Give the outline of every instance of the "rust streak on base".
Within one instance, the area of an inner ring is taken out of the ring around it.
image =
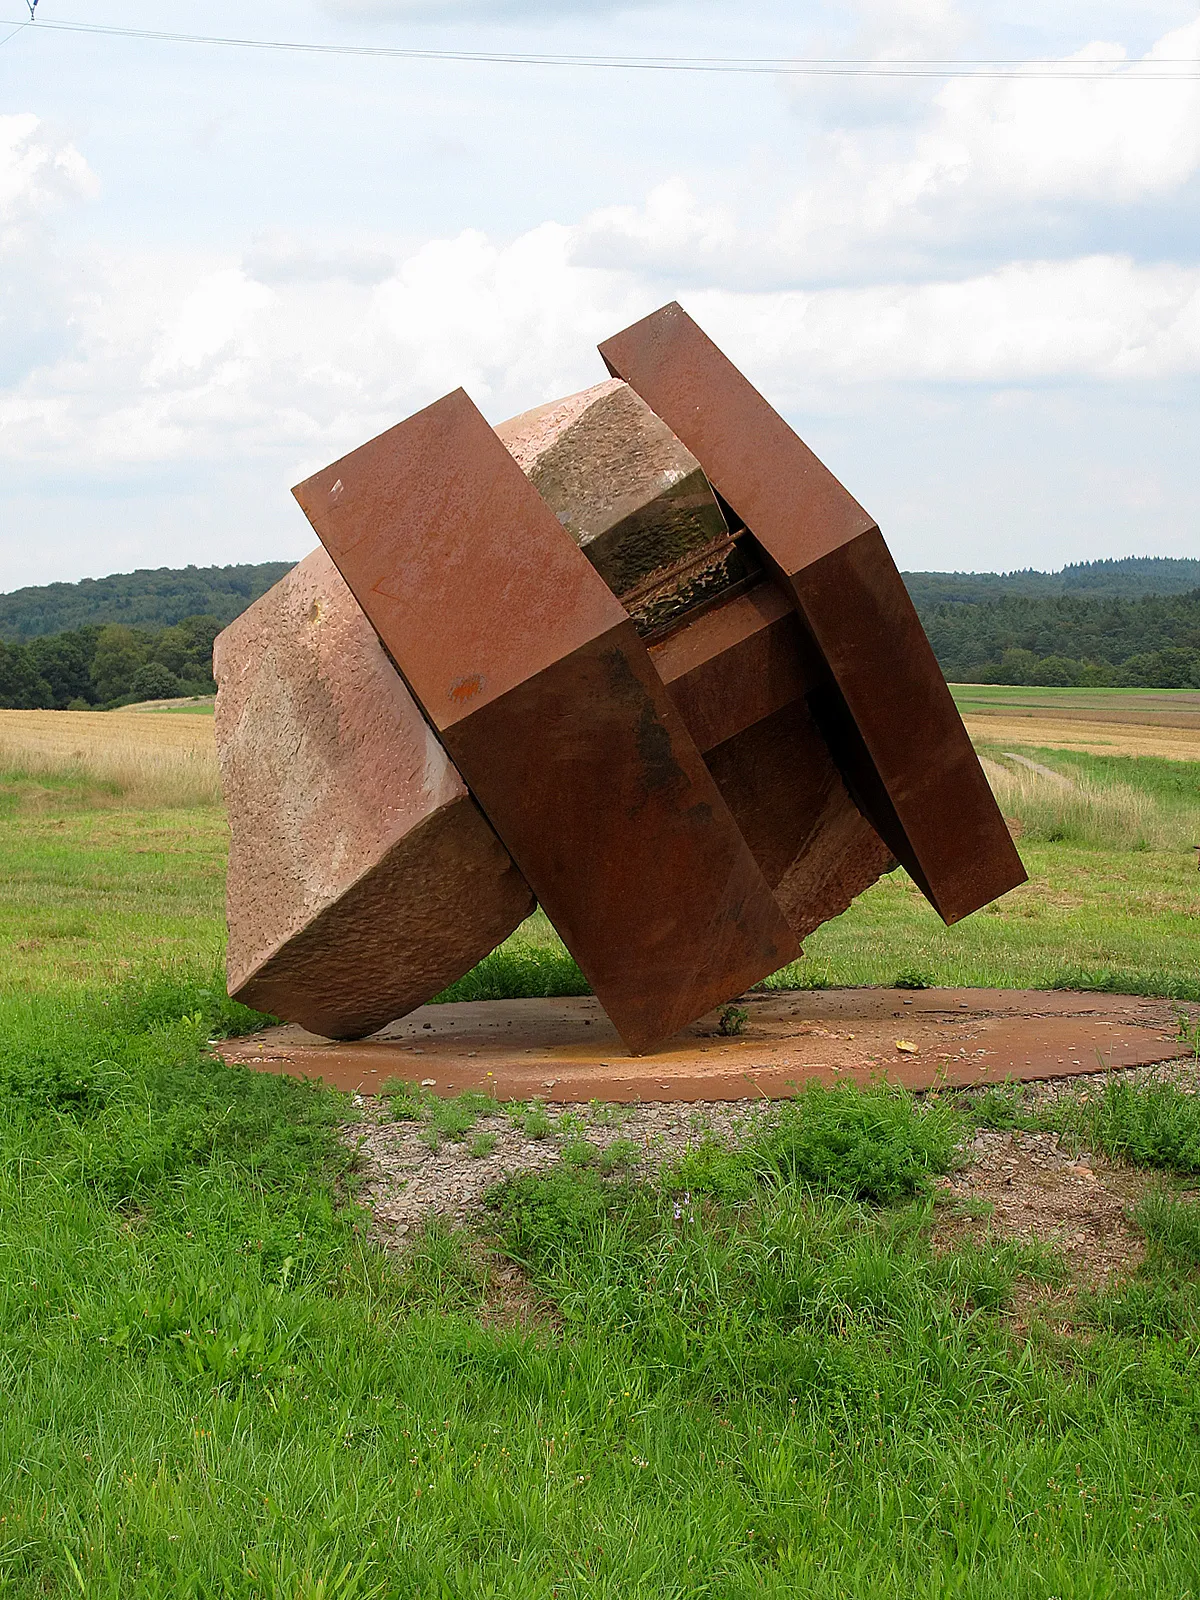
[[[289,1025],[221,1044],[218,1051],[228,1063],[323,1081],[339,1089],[374,1094],[389,1078],[427,1083],[439,1096],[484,1089],[502,1100],[540,1098],[556,1102],[682,1101],[788,1097],[807,1082],[864,1084],[881,1079],[916,1090],[1056,1078],[1172,1060],[1187,1052],[1176,1036],[1169,1003],[1141,997],[1029,991],[930,989],[910,996],[897,990],[855,989],[748,996],[741,1002],[750,1014],[742,1035],[721,1037],[715,1012],[683,1030],[651,1057],[631,1058],[595,998],[533,999],[426,1006],[365,1041],[336,1045]],[[918,1046],[914,1056],[896,1050],[897,1038]]]

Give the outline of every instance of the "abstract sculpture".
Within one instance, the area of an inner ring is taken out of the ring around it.
[[[900,861],[948,924],[1025,880],[1023,869],[902,582],[874,522],[676,304],[601,345],[610,380],[492,429],[460,389],[300,484],[294,492],[323,544],[217,639],[217,734],[231,822],[229,984],[236,997],[332,1037],[362,1036],[430,999],[500,942],[540,902],[632,1052],[643,1052],[800,954],[799,940]]]

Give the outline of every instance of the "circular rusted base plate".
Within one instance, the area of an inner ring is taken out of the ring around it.
[[[717,1012],[698,1021],[651,1055],[631,1057],[594,998],[530,999],[424,1007],[366,1040],[337,1044],[287,1025],[219,1045],[219,1053],[230,1063],[322,1081],[337,1088],[371,1095],[390,1079],[421,1083],[442,1096],[483,1089],[503,1100],[540,1098],[558,1102],[700,1101],[787,1097],[810,1081],[866,1083],[880,1078],[915,1089],[972,1086],[1061,1077],[1159,1062],[1190,1053],[1178,1040],[1177,1004],[1143,997],[1033,991],[848,989],[750,995],[736,1003],[748,1013],[740,1034],[722,1037]]]

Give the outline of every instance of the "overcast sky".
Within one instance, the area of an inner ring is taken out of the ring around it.
[[[902,567],[996,570],[1122,554],[1200,554],[1200,81],[1135,82],[1143,58],[1200,60],[1200,13],[1177,0],[1042,0],[1037,6],[926,0],[625,4],[603,0],[308,0],[235,6],[223,0],[40,0],[39,18],[274,39],[499,51],[707,57],[1023,58],[1121,60],[1099,81],[727,76],[302,55],[23,29],[0,46],[0,589],[145,567],[297,557],[314,544],[289,485],[460,383],[493,421],[603,378],[596,341],[678,297],[878,519]],[[0,0],[0,16],[20,22],[24,0]]]

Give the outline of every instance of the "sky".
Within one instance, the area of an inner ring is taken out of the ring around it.
[[[137,568],[298,558],[316,543],[289,486],[460,384],[493,422],[606,377],[595,344],[671,299],[679,299],[876,518],[903,569],[1006,570],[1129,554],[1198,555],[1200,536],[1200,10],[1177,0],[1042,0],[1037,6],[928,0],[647,4],[614,0],[294,0],[235,6],[224,0],[41,0],[32,26],[23,0],[0,0],[0,590]],[[527,54],[1047,63],[1016,78],[663,72],[255,50],[56,31],[53,21],[343,45]]]

